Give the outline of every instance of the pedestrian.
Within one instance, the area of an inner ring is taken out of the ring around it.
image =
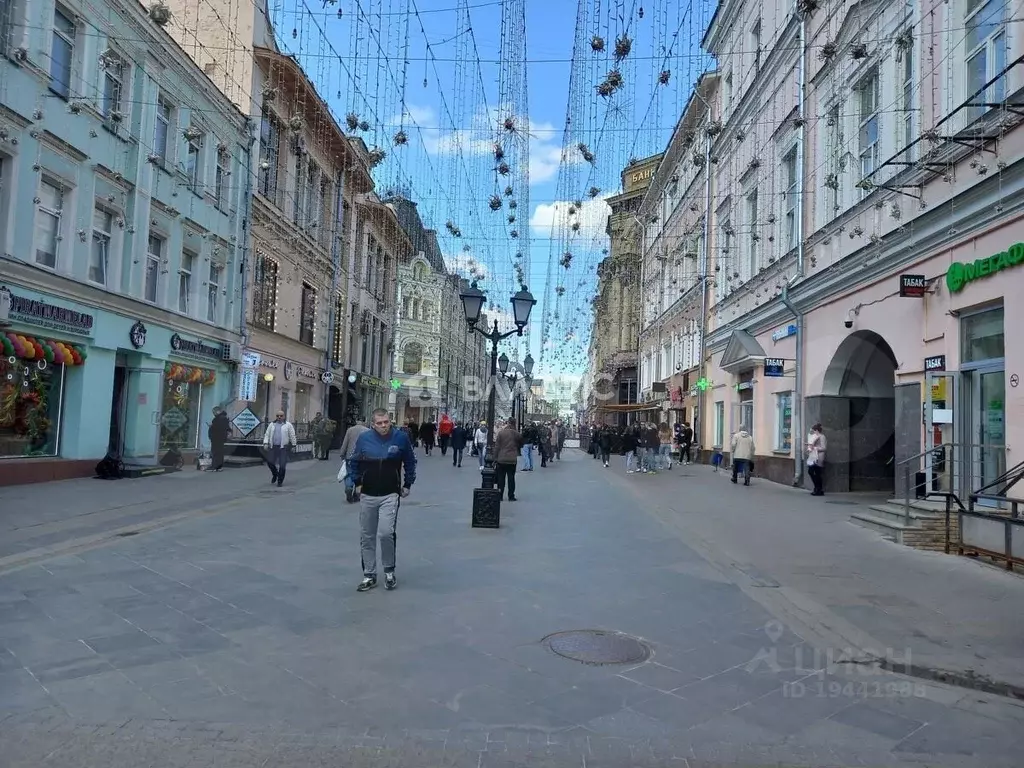
[[[226,443],[230,432],[230,424],[226,412],[217,406],[214,410],[214,416],[208,429],[208,435],[211,446],[211,462],[210,469],[218,472],[222,470],[224,464]]]
[[[312,458],[316,460],[321,458],[321,444],[318,438],[320,426],[323,420],[323,416],[321,412],[317,412],[313,419],[309,422],[309,434],[313,437],[312,454]]]
[[[533,452],[538,439],[536,425],[532,422],[527,424],[522,434],[523,440],[523,445],[521,451],[523,459],[523,472],[533,471]]]
[[[432,421],[425,421],[420,427],[419,436],[424,448],[425,455],[430,456],[434,447],[437,427]]]
[[[410,438],[410,441],[414,449],[419,446],[419,441],[420,425],[414,420],[410,420],[408,424],[408,434]]]
[[[438,436],[440,448],[442,456],[446,455],[450,442],[452,432],[454,428],[454,423],[447,413],[443,413],[438,428]]]
[[[275,482],[279,488],[283,485],[290,451],[297,447],[297,439],[294,426],[286,420],[284,411],[278,411],[274,422],[269,425],[264,435],[263,446],[266,451],[268,465],[272,475],[272,486]]]
[[[555,425],[555,431],[553,445],[554,455],[556,459],[560,460],[566,437],[566,430],[562,420],[556,420]]]
[[[625,458],[625,465],[626,473],[630,474],[634,473],[633,466],[636,458],[637,446],[638,445],[636,433],[632,428],[627,428],[622,435],[622,445]]]
[[[660,441],[657,429],[654,425],[649,423],[643,427],[643,437],[645,449],[644,454],[645,463],[644,472],[652,474],[656,472],[659,466]]]
[[[750,486],[750,476],[755,454],[755,446],[752,436],[742,425],[738,432],[733,435],[731,442],[732,466],[732,473],[731,482],[735,484],[738,480],[738,474],[742,472],[745,486]]]
[[[319,445],[319,452],[320,460],[328,461],[332,442],[337,428],[337,423],[332,419],[322,417],[314,433],[315,445]]]
[[[469,437],[465,428],[457,422],[453,421],[453,426],[450,438],[450,444],[453,454],[453,466],[461,467],[465,447]]]
[[[387,409],[375,409],[372,414],[372,429],[361,434],[357,440],[353,457],[347,461],[360,507],[360,542],[363,577],[356,590],[363,593],[377,586],[377,540],[380,540],[380,558],[384,573],[385,589],[392,590],[397,586],[396,571],[396,531],[400,499],[408,496],[416,477],[416,457],[412,446],[403,431],[393,428]]]
[[[816,423],[812,427],[807,439],[807,456],[806,461],[809,475],[813,484],[812,496],[823,496],[823,469],[825,461],[827,448],[827,440],[821,423]]]
[[[605,468],[609,467],[610,457],[610,450],[612,438],[612,433],[609,426],[603,426],[598,431],[598,437],[597,437],[600,454],[600,458]]]
[[[473,440],[474,448],[478,456],[480,470],[483,471],[485,465],[487,441],[488,430],[486,421],[481,421],[479,426],[475,431]]]
[[[369,430],[364,421],[360,419],[357,423],[346,430],[340,449],[343,458],[346,462],[354,456],[358,439],[361,435]],[[355,502],[355,486],[350,473],[346,473],[345,480],[345,486],[346,500],[350,503]]]
[[[494,453],[496,477],[496,482],[500,500],[504,494],[507,483],[509,501],[516,501],[516,488],[515,477],[519,454],[523,441],[521,434],[515,429],[515,419],[509,419],[503,429],[496,433],[494,440]]]
[[[660,454],[660,465],[666,469],[671,470],[672,466],[672,432],[667,422],[663,422],[658,429],[659,446]]]
[[[540,426],[540,441],[541,467],[546,468],[548,463],[551,459],[552,455],[552,432],[550,423],[545,423]]]
[[[692,464],[691,450],[694,434],[693,430],[689,422],[684,422],[680,434],[680,462],[686,465]]]

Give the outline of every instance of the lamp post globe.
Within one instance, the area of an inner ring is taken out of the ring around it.
[[[511,297],[514,319],[516,327],[521,335],[523,329],[528,324],[530,315],[533,307],[537,302],[525,286],[522,286],[521,290]]]
[[[498,368],[502,376],[508,372],[509,364],[509,359],[505,353],[502,353],[498,360]]]
[[[478,287],[475,281],[460,294],[467,323],[473,328],[479,320],[482,309],[486,299],[485,295]]]

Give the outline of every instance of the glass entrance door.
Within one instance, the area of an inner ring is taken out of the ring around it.
[[[971,371],[970,402],[970,432],[972,445],[971,491],[975,491],[997,480],[1006,470],[1005,427],[1005,372],[1001,370]],[[1002,506],[996,501],[978,501],[982,506]],[[1000,487],[986,489],[988,493],[999,493]]]

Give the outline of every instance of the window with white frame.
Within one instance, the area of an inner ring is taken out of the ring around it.
[[[303,282],[301,289],[300,324],[299,340],[311,346],[314,344],[317,307],[317,290],[308,284]]]
[[[841,105],[837,103],[832,105],[827,111],[825,126],[824,157],[825,177],[823,185],[825,193],[824,216],[820,224],[824,224],[832,220],[840,210],[842,203],[842,193],[841,176],[843,169],[843,160],[846,150],[844,143],[843,116]]]
[[[77,32],[75,14],[60,5],[56,5],[54,11],[54,18],[50,54],[50,90],[62,98],[66,99],[70,98]]]
[[[796,247],[798,235],[798,220],[797,201],[800,193],[799,186],[797,154],[797,148],[795,144],[783,157],[782,167],[785,190],[783,194],[782,241],[784,249],[788,251]]]
[[[857,87],[858,99],[858,114],[859,136],[858,140],[859,170],[861,179],[870,175],[878,165],[879,155],[879,80],[877,70],[873,70],[862,78]]]
[[[190,127],[186,140],[186,150],[185,171],[189,186],[194,191],[199,191],[202,181],[202,159],[203,135]]]
[[[897,132],[897,145],[899,149],[909,148],[913,152],[911,146],[915,139],[915,104],[914,100],[915,84],[915,66],[913,45],[909,44],[898,49],[897,58],[898,73],[901,85],[900,100],[900,105],[902,113]],[[908,154],[903,160],[910,161],[914,159],[912,154]],[[910,27],[906,33],[910,35]]]
[[[151,303],[157,303],[158,297],[159,280],[166,241],[159,235],[151,233],[148,240],[144,280],[144,299]]]
[[[153,144],[153,153],[165,163],[169,160],[171,145],[170,140],[173,115],[173,107],[164,97],[160,95],[157,105]]]
[[[212,323],[216,323],[219,318],[219,298],[221,287],[221,281],[222,267],[215,263],[211,263],[209,269],[209,275],[207,285],[207,320]]]
[[[760,235],[758,231],[759,200],[757,187],[747,192],[745,199],[745,213],[747,232],[746,240],[747,244],[746,262],[745,266],[746,272],[745,279],[749,280],[758,273],[760,266],[760,254],[759,247]]]
[[[724,401],[716,401],[714,404],[714,438],[713,442],[714,446],[720,448],[724,445],[726,429],[725,420],[725,405]]]
[[[37,206],[34,245],[36,264],[50,268],[56,268],[61,237],[61,226],[65,192],[62,186],[57,182],[44,178],[40,183]]]
[[[313,230],[312,235],[317,235],[315,230],[319,228],[322,211],[322,198],[320,198],[320,169],[314,161],[310,161],[305,179],[305,218],[304,227],[308,230]]]
[[[966,0],[965,27],[966,87],[964,97],[969,98],[984,87],[987,82],[997,77],[1006,68],[1007,48],[1006,22],[1007,0]],[[1006,92],[1005,76],[1000,78],[973,101],[994,104],[1005,100]],[[987,108],[980,108],[973,114],[976,118]]]
[[[793,396],[791,392],[776,393],[776,425],[774,450],[779,451],[790,451],[792,447]]]
[[[717,297],[720,301],[727,295],[728,277],[734,269],[733,236],[733,226],[731,222],[731,213],[727,212],[723,217],[720,228],[721,244],[719,251],[716,255],[716,279]]]
[[[11,48],[14,25],[15,0],[0,0],[0,55],[7,55]]]
[[[178,311],[186,315],[190,314],[193,284],[192,281],[193,274],[198,258],[196,254],[187,250],[183,250],[181,256],[181,261],[179,270],[178,289]]]
[[[260,167],[258,177],[258,192],[276,203],[277,197],[280,139],[280,133],[277,118],[272,112],[264,108],[262,115],[260,134]]]
[[[306,179],[307,165],[302,155],[297,153],[295,160],[296,180],[294,198],[293,222],[298,225],[303,225],[306,213],[305,209],[306,205]]]
[[[228,182],[230,174],[231,155],[226,146],[223,152],[218,144],[216,160],[214,187],[214,196],[216,205],[220,207],[228,207],[229,203],[228,196]]]
[[[128,67],[123,57],[113,50],[107,50],[100,59],[103,69],[102,96],[101,108],[103,116],[109,120],[118,121],[123,120],[125,85],[128,73]]]
[[[733,95],[733,74],[730,70],[723,79],[722,104],[722,110],[723,116],[727,119],[732,107]]]
[[[88,270],[88,280],[99,285],[106,286],[113,236],[113,225],[114,217],[112,213],[100,207],[95,207],[92,231],[92,245]]]
[[[332,202],[333,192],[333,183],[330,176],[326,173],[322,173],[319,195],[320,226],[316,235],[321,244],[325,247],[329,247],[332,227],[328,224],[332,219],[330,208]]]
[[[753,62],[753,66],[755,73],[760,70],[761,65],[762,27],[761,19],[757,19],[751,28],[750,37],[750,44],[752,53],[754,58]]]

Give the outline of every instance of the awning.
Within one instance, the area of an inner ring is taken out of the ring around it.
[[[754,337],[745,331],[737,330],[731,334],[720,364],[721,368],[729,373],[736,374],[751,370],[763,363],[766,353]]]

